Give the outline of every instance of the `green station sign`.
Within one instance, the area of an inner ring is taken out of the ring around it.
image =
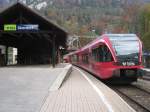
[[[15,24],[5,24],[4,27],[4,31],[16,31],[17,27],[17,25]]]

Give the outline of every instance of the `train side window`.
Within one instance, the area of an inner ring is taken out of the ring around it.
[[[80,56],[76,55],[76,61],[79,62],[79,57]]]
[[[70,60],[72,63],[72,56],[70,56]]]
[[[92,59],[96,61],[99,61],[99,56],[100,56],[99,52],[99,48],[95,48],[97,49],[93,49],[92,52]]]
[[[71,62],[78,62],[79,60],[79,59],[78,55],[72,55],[71,58]]]
[[[84,55],[82,55],[82,62],[84,62]]]
[[[74,62],[74,55],[71,56],[71,61]]]
[[[84,57],[86,57],[85,61],[88,65],[89,61],[89,57],[87,53],[86,56]]]
[[[95,50],[94,48],[92,51],[92,60],[95,60],[96,57]]]
[[[84,64],[85,61],[85,57],[83,53],[82,55],[82,61]]]
[[[88,64],[89,62],[89,58],[88,54],[83,54],[82,57],[82,62]]]

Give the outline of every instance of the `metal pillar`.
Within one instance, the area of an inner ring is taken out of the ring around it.
[[[56,57],[55,46],[56,48],[55,43],[55,36],[53,36],[52,47],[52,66],[55,67],[56,62],[56,58],[55,55]]]

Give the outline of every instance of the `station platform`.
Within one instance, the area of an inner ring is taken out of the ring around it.
[[[80,69],[69,64],[58,64],[55,69],[48,65],[32,66],[20,66],[6,67],[0,68],[0,112],[136,112],[114,92],[100,81],[91,75]]]
[[[63,74],[60,73],[67,73],[66,71],[68,68],[68,64],[60,64],[55,67],[54,69],[52,66],[48,65],[42,65],[18,66],[13,66],[1,67],[0,70],[0,112],[39,112],[44,101],[49,92],[48,92],[51,87],[53,87],[53,90],[56,89],[54,90],[58,89],[63,79]],[[54,85],[55,81],[57,83]]]
[[[66,77],[66,78],[61,87],[59,90],[55,91],[49,91],[49,93],[40,111],[41,112],[135,112],[135,110],[130,107],[124,100],[113,91],[105,85],[99,80],[87,73],[76,67],[72,67],[72,71],[70,75]]]

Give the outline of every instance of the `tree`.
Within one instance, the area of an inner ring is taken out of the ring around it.
[[[136,33],[137,22],[138,20],[140,7],[142,6],[140,0],[133,1],[132,3],[128,3],[128,1],[126,0],[124,5],[123,6],[124,13],[122,14],[121,18],[124,29],[126,31],[130,33]]]
[[[140,34],[140,35],[142,38],[142,40],[144,44],[145,49],[150,50],[150,43],[149,45],[150,41],[150,4],[146,4],[148,5],[143,6],[140,12],[139,21],[139,28],[138,26]]]

